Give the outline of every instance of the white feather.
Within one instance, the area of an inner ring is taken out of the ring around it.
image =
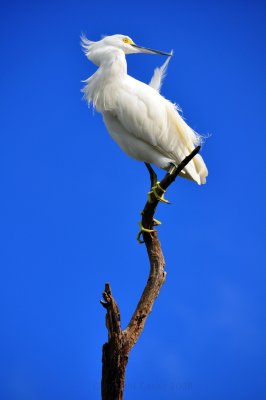
[[[171,56],[169,56],[161,67],[159,67],[154,70],[154,74],[149,84],[150,86],[159,92],[160,92],[161,87],[163,82],[164,77],[166,76],[166,72]],[[173,49],[170,54],[173,55]]]

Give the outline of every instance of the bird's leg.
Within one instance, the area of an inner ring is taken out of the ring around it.
[[[150,192],[148,192],[148,200],[151,204],[154,200],[153,199],[153,195],[158,201],[163,202],[167,204],[170,204],[170,202],[164,198],[164,193],[167,191],[160,186],[160,182],[158,180],[155,185],[152,187]],[[159,189],[160,192],[162,192],[162,195],[159,195],[157,191]]]
[[[151,187],[149,192],[148,193],[148,200],[151,204],[153,201],[151,197],[152,193],[153,193],[156,198],[160,201],[162,201],[168,203],[170,203],[162,197],[164,196],[159,196],[155,189],[159,187],[163,193],[163,195],[165,191],[160,187],[160,183],[157,179],[157,175],[155,171],[153,169],[150,164],[145,162],[145,164],[149,172],[150,176]],[[154,219],[155,225],[159,225],[160,223],[160,221]]]
[[[150,164],[145,162],[146,163],[144,163],[148,170],[150,175],[151,187],[152,188],[155,184],[156,186],[157,179],[157,175],[153,169]]]
[[[154,193],[153,194],[157,200],[158,200],[165,203],[170,204],[170,202],[164,198],[164,196],[165,190],[160,186],[160,182],[158,180],[155,185],[151,188],[151,192],[148,193],[149,199],[150,201],[150,197],[152,193]],[[175,164],[171,163],[170,164],[168,172],[171,175],[173,175],[177,169],[177,167]],[[157,189],[164,193],[160,196],[157,192]]]
[[[157,179],[157,175],[149,163],[145,163],[150,175],[151,185],[151,189],[148,193],[148,200],[151,204],[153,201],[152,197],[154,196],[158,201],[160,201],[169,204],[169,201],[164,198],[164,196],[165,190],[161,188],[160,183]],[[162,193],[162,195],[160,196],[157,191],[158,188]]]
[[[149,172],[150,176],[151,188],[151,190],[148,194],[148,201],[151,202],[150,195],[150,193],[152,193],[158,182],[157,179],[157,175],[153,169],[150,164],[145,162],[145,164]],[[144,232],[147,233],[152,233],[156,231],[154,229],[150,229],[144,228],[142,222],[140,221],[139,223],[140,227],[140,231],[138,232],[137,239],[139,243],[144,243],[144,242],[141,238]],[[154,218],[153,219],[153,226],[156,226],[161,225],[161,222],[158,220]],[[143,211],[142,210],[141,215],[143,215]]]

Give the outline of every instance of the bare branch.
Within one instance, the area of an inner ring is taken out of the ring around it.
[[[108,342],[103,345],[102,354],[102,400],[122,400],[123,396],[125,376],[125,371],[128,358],[128,352],[125,345],[124,335],[121,329],[120,322],[120,314],[118,306],[112,295],[109,283],[106,283],[104,292],[103,293],[103,299],[101,303],[107,311],[106,316],[106,325],[108,332]]]
[[[165,263],[160,243],[158,239],[158,234],[156,230],[153,234],[143,232],[143,236],[150,262],[150,272],[147,283],[143,292],[140,300],[125,332],[131,348],[135,344],[143,329],[147,318],[152,309],[154,302],[157,297],[166,277],[166,272],[164,271]],[[167,173],[160,183],[160,187],[165,190],[173,183],[178,175],[183,169],[200,150],[200,146],[199,146],[193,150],[191,154],[184,159],[179,165],[173,174]],[[154,229],[154,222],[153,218],[159,201],[154,195],[151,202],[147,201],[142,214],[142,224],[145,228]],[[164,192],[158,188],[158,195],[161,196]]]
[[[131,349],[138,339],[143,330],[146,320],[152,309],[154,302],[158,295],[166,277],[166,272],[164,271],[165,263],[157,233],[156,231],[153,235],[145,235],[144,241],[146,245],[150,263],[150,271],[148,279],[140,300],[132,317],[125,331],[130,349]]]
[[[105,291],[103,292],[103,296],[104,302],[102,299],[100,302],[103,306],[103,307],[107,309],[106,320],[106,325],[108,332],[108,338],[110,339],[116,335],[121,335],[120,314],[119,309],[117,304],[112,296],[110,285],[111,284],[107,283],[105,285]]]
[[[150,270],[148,279],[145,287],[135,311],[126,329],[122,331],[120,323],[120,313],[117,304],[112,296],[110,285],[106,283],[101,303],[106,310],[106,324],[108,332],[108,342],[104,344],[103,348],[102,369],[102,400],[123,400],[123,396],[126,367],[129,353],[143,331],[146,320],[152,309],[154,303],[166,278],[165,267],[165,263],[157,232],[154,228],[154,215],[159,201],[152,193],[149,201],[147,201],[142,214],[142,226],[153,231],[153,233],[143,232],[143,238],[146,246],[150,264]],[[158,195],[162,196],[164,192],[175,180],[178,175],[189,162],[200,150],[200,145],[192,151],[192,153],[181,162],[173,174],[167,173],[161,182],[157,190]]]

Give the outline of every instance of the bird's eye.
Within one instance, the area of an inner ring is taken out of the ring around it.
[[[132,44],[133,42],[133,41],[126,37],[122,39],[124,43],[128,44]]]

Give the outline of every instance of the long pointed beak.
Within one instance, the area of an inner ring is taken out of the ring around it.
[[[132,43],[131,46],[136,47],[134,48],[139,49],[140,52],[145,53],[152,54],[156,54],[168,56],[172,56],[172,53],[168,53],[157,50],[152,49],[143,47],[141,46],[135,45],[137,44]]]

